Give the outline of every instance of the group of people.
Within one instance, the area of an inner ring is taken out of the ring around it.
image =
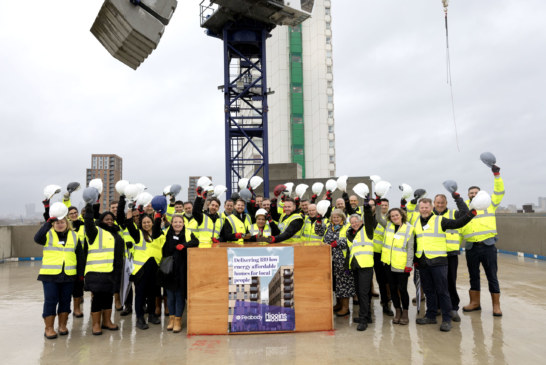
[[[417,189],[411,202],[401,201],[400,208],[390,208],[388,199],[366,197],[361,206],[357,197],[346,194],[332,203],[332,191],[327,191],[324,200],[330,201],[330,208],[322,215],[318,213],[315,194],[309,200],[289,197],[284,186],[277,186],[271,199],[253,194],[252,199],[245,201],[234,194],[222,204],[217,197],[208,197],[206,189],[198,188],[195,202],[181,202],[171,195],[167,211],[155,211],[151,205],[137,206],[122,194],[119,201],[111,203],[108,210],[101,212],[99,201],[87,204],[80,214],[70,203],[69,193],[63,199],[69,214],[57,217],[50,215],[49,200],[44,201],[46,221],[35,235],[35,242],[44,246],[42,265],[38,279],[43,282],[44,296],[43,316],[45,325],[44,336],[49,339],[68,334],[67,322],[73,296],[74,318],[83,317],[81,307],[84,290],[91,292],[92,335],[101,335],[103,330],[114,331],[119,328],[112,320],[112,306],[123,315],[131,315],[134,307],[137,329],[146,330],[149,323],[160,324],[162,303],[167,303],[163,313],[169,318],[167,329],[175,333],[182,331],[182,318],[187,295],[187,249],[193,247],[208,248],[219,242],[258,242],[264,244],[302,242],[321,242],[331,246],[332,256],[333,288],[337,299],[334,311],[340,318],[349,314],[349,301],[351,297],[358,301],[359,313],[357,330],[364,331],[372,321],[371,304],[373,275],[375,271],[384,315],[393,317],[393,324],[407,325],[409,304],[408,283],[411,271],[418,272],[426,301],[426,316],[417,319],[418,324],[435,324],[439,308],[442,315],[441,331],[450,331],[452,321],[460,321],[456,279],[461,242],[465,241],[467,263],[470,276],[470,303],[463,311],[480,310],[480,262],[486,272],[493,303],[493,315],[501,316],[495,243],[497,239],[495,212],[505,192],[498,166],[492,166],[495,182],[491,205],[486,211],[469,210],[469,203],[480,189],[474,186],[469,189],[466,203],[457,192],[451,193],[458,210],[447,209],[447,197],[439,193],[433,200],[423,197],[425,190]],[[122,295],[122,278],[129,261],[132,266],[128,295]],[[54,325],[58,316],[58,333]]]

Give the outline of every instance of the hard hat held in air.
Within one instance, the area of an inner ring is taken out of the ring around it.
[[[162,213],[166,212],[167,208],[167,200],[165,196],[161,195],[156,195],[158,196],[153,197],[151,201],[152,207],[154,211]],[[147,194],[149,193],[145,193],[143,194]]]
[[[44,189],[43,191],[45,199],[48,200],[52,198],[53,196],[54,195],[61,192],[61,187],[58,185],[47,185]]]
[[[71,193],[70,194],[80,189],[80,183],[78,182],[70,182],[67,186],[67,192]]]
[[[249,182],[252,189],[255,190],[262,184],[263,180],[260,176],[252,176]]]
[[[174,197],[176,197],[180,192],[182,188],[181,185],[177,184],[172,184],[170,190],[170,195]]]
[[[285,191],[285,195],[289,198],[292,193],[293,187],[294,187],[294,183],[290,182],[284,184],[286,187]]]
[[[316,206],[317,206],[317,210],[318,214],[324,217],[327,212],[329,207],[330,207],[330,201],[326,200],[322,200],[318,202]]]
[[[89,183],[89,187],[93,187],[97,189],[100,195],[101,193],[102,195],[103,187],[103,183],[101,179],[92,179]]]
[[[171,185],[166,186],[163,190],[163,194],[166,195],[170,195],[170,193]]]
[[[491,168],[496,162],[496,157],[490,152],[482,152],[480,156],[481,161],[486,165]]]
[[[249,181],[249,179],[247,178],[240,178],[238,182],[239,191],[243,191],[242,190],[247,188]]]
[[[469,207],[470,209],[481,210],[487,210],[488,208],[491,204],[491,198],[489,194],[485,191],[481,190],[477,194],[472,200],[470,203]]]
[[[214,186],[212,185],[210,185],[206,187],[205,190],[206,192],[207,190],[207,194],[213,194],[214,190]]]
[[[152,202],[153,197],[150,193],[146,192],[141,192],[143,193],[138,194],[136,201],[137,206],[146,206]]]
[[[261,208],[256,211],[255,216],[256,217],[261,216],[259,215],[266,217],[268,213],[265,209]]]
[[[321,194],[324,187],[324,184],[320,182],[317,182],[312,185],[312,190],[313,194],[317,195],[317,196]]]
[[[98,199],[99,193],[97,189],[93,187],[88,187],[83,191],[82,196],[83,199],[86,204],[91,204],[97,201]]]
[[[136,185],[138,189],[138,193],[137,195],[144,192],[147,189],[145,185],[141,183],[137,183],[134,185]]]
[[[413,190],[411,186],[407,184],[403,183],[404,184],[399,185],[399,188],[402,192],[402,199],[407,199],[411,197],[413,193]]]
[[[50,217],[53,217],[59,219],[59,220],[65,218],[68,213],[68,209],[65,204],[64,204],[60,202],[57,202],[52,204],[49,211]]]
[[[327,181],[325,185],[326,189],[326,190],[331,192],[332,194],[337,188],[337,184],[336,180],[330,179],[328,180]]]
[[[457,191],[458,187],[457,182],[456,182],[453,180],[447,180],[443,182],[443,185],[449,193],[453,193]]]
[[[339,177],[338,177],[337,181],[336,181],[338,189],[343,192],[346,192],[347,184],[348,175],[344,175]]]
[[[127,180],[120,180],[115,184],[115,188],[117,192],[121,195],[125,195],[125,190],[129,183]]]
[[[240,198],[244,200],[244,201],[248,203],[252,198],[252,194],[249,189],[245,188],[246,189],[243,189],[239,192]]]
[[[357,183],[353,188],[353,190],[359,197],[364,198],[369,194],[369,187],[364,183]]]
[[[370,178],[374,184],[377,184],[380,180],[381,182],[381,177],[378,175],[371,175]]]
[[[286,189],[286,185],[283,184],[279,184],[274,188],[273,192],[275,196],[278,196]]]
[[[226,187],[222,185],[218,185],[214,187],[214,190],[213,197],[219,198],[221,195],[227,191],[227,187]]]
[[[298,198],[302,199],[309,186],[305,184],[300,184],[296,186],[295,192]]]
[[[125,187],[124,192],[125,196],[128,201],[134,201],[138,195],[140,190],[136,184],[129,184]]]
[[[384,198],[387,194],[391,187],[391,184],[388,182],[384,180],[380,180],[382,181],[377,182],[375,188],[375,192],[380,198]]]
[[[208,177],[204,176],[203,176],[199,178],[197,182],[197,186],[203,188],[203,189],[212,184],[212,182]]]

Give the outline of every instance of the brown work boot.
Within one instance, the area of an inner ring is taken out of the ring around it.
[[[59,335],[63,336],[69,334],[69,331],[67,327],[67,323],[69,314],[68,312],[63,312],[65,313],[59,313],[58,316],[58,320],[59,326],[58,331]]]
[[[48,339],[54,339],[58,337],[58,336],[54,329],[55,315],[51,315],[53,316],[48,316],[44,318],[44,322],[45,326],[44,336]]]
[[[500,293],[491,293],[493,309],[493,316],[499,317],[502,316],[502,312],[500,306]]]
[[[480,301],[480,291],[474,290],[469,290],[470,302],[468,305],[463,307],[463,311],[466,312],[481,310]]]
[[[174,314],[169,316],[169,321],[167,326],[167,330],[170,331],[172,331],[174,326],[175,318]]]
[[[121,302],[120,293],[118,292],[119,293],[114,293],[114,302],[116,311],[121,311],[123,310],[123,306]]]
[[[109,310],[103,310],[102,313],[102,324],[101,328],[103,329],[107,329],[111,331],[115,331],[119,330],[119,327],[112,322],[111,319],[112,309],[107,309]]]
[[[81,318],[83,317],[83,313],[81,309],[82,297],[77,297],[79,298],[73,298],[73,305],[74,309],[73,312],[73,316],[76,318]]]
[[[102,335],[101,324],[101,316],[102,312],[100,311],[98,312],[91,312],[92,324],[92,334],[96,336],[97,335]]]
[[[181,323],[182,318],[180,317],[174,317],[174,320],[173,333],[177,333],[181,332],[182,328],[182,321]]]
[[[155,300],[155,312],[154,314],[159,317],[160,315],[161,317],[161,311],[162,297],[156,297]]]
[[[400,319],[402,314],[402,310],[399,308],[395,308],[395,315],[392,321],[394,325],[395,324],[399,324],[400,323]]]
[[[336,314],[336,316],[341,317],[345,316],[349,314],[349,298],[341,298],[341,308]]]
[[[399,323],[401,325],[407,325],[409,323],[408,310],[406,309],[405,308],[402,312],[402,314]]]
[[[341,308],[341,298],[337,297],[336,298],[336,305],[334,305],[333,310],[335,312],[339,311]]]

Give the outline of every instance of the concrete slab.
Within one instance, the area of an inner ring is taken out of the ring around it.
[[[416,326],[416,308],[410,306],[410,326],[393,325],[390,317],[383,317],[378,300],[374,299],[375,322],[364,332],[357,332],[355,324],[349,325],[349,317],[335,319],[335,331],[292,334],[260,335],[186,336],[185,317],[183,333],[176,334],[166,331],[165,324],[153,325],[146,331],[136,330],[134,317],[120,317],[116,312],[114,321],[121,326],[118,332],[104,332],[103,336],[92,336],[89,314],[90,294],[85,294],[84,319],[69,318],[70,335],[47,341],[43,336],[43,323],[41,316],[43,297],[41,283],[36,281],[40,262],[0,263],[0,339],[2,364],[90,364],[178,363],[267,364],[356,364],[379,362],[383,364],[500,364],[541,363],[546,356],[544,329],[546,325],[546,262],[542,261],[501,254],[499,258],[499,275],[502,293],[501,301],[504,317],[495,319],[491,314],[491,302],[487,292],[482,295],[482,312],[461,313],[462,321],[454,324],[451,333],[441,333],[438,325]],[[468,300],[468,276],[463,254],[460,261],[458,286],[463,306]],[[487,283],[483,276],[482,285]]]

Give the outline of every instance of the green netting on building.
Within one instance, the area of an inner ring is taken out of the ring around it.
[[[290,47],[290,99],[291,111],[290,115],[291,121],[291,150],[292,162],[298,163],[302,168],[302,177],[305,178],[305,149],[304,126],[303,72],[302,53],[302,42],[301,25],[293,27],[289,27]]]

